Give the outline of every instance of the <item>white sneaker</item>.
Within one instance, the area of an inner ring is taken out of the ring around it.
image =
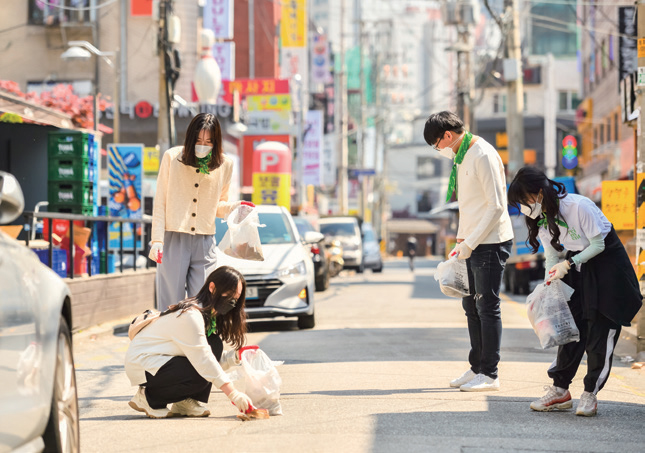
[[[469,370],[464,373],[459,377],[455,379],[450,382],[450,387],[457,388],[461,387],[463,385],[471,381],[476,375],[473,371],[469,369]]]
[[[140,386],[137,392],[128,404],[132,408],[137,411],[146,413],[149,418],[156,418],[154,419],[171,417],[172,415],[170,411],[166,408],[158,409],[154,409],[150,407],[148,403],[145,395],[144,388]]]
[[[544,396],[539,399],[532,402],[530,408],[535,411],[540,411],[544,412],[548,411],[552,411],[556,409],[561,410],[570,409],[572,406],[572,399],[569,391],[555,386],[545,386],[544,388],[547,392]]]
[[[576,408],[576,415],[591,417],[597,415],[597,399],[596,394],[584,391],[581,396],[578,404]]]
[[[460,388],[461,391],[470,392],[495,391],[499,390],[500,386],[498,378],[494,379],[487,376],[483,374],[477,374],[474,378],[465,384],[463,384]]]
[[[191,398],[187,399],[173,403],[170,410],[173,415],[185,416],[192,417],[206,417],[210,415],[210,412],[204,404]]]

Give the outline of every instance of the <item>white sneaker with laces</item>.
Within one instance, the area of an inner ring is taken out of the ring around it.
[[[597,399],[596,394],[584,391],[581,396],[578,404],[576,408],[576,415],[591,417],[597,415]]]
[[[457,388],[458,388],[472,380],[476,375],[473,371],[469,369],[469,370],[464,373],[459,377],[455,379],[450,382],[450,387]]]
[[[480,373],[476,375],[473,379],[468,382],[460,387],[460,390],[466,392],[476,392],[491,391],[495,391],[499,390],[500,386],[498,378],[494,379]]]
[[[537,411],[552,411],[556,409],[562,410],[571,408],[573,403],[572,402],[570,391],[554,386],[544,386],[544,388],[547,392],[544,396],[539,399],[532,402],[530,406],[531,409]]]
[[[210,412],[204,404],[191,398],[187,399],[173,403],[170,410],[173,415],[185,416],[192,417],[206,417],[210,415]]]
[[[170,411],[166,408],[159,409],[155,409],[151,408],[147,401],[145,394],[144,387],[140,386],[137,392],[133,397],[128,404],[132,408],[137,411],[143,412],[150,418],[155,418],[155,419],[171,417],[172,415]]]

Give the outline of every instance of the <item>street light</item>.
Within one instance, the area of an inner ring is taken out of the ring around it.
[[[119,96],[120,70],[118,64],[115,64],[109,57],[114,57],[114,61],[118,61],[119,55],[119,51],[109,52],[103,52],[98,49],[87,41],[68,41],[68,48],[60,57],[65,60],[87,60],[91,58],[92,54],[103,59],[115,72],[115,77],[113,101],[114,118],[113,121],[113,139],[114,143],[119,143],[120,139],[119,128],[120,124],[119,111]],[[98,61],[95,66],[93,111],[94,115],[94,130],[98,131],[99,120],[98,119]]]

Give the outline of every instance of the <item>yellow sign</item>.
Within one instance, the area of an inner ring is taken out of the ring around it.
[[[496,147],[499,148],[507,148],[508,146],[508,136],[506,132],[500,132],[496,133]]]
[[[155,147],[144,147],[143,152],[143,169],[144,173],[158,173],[160,164],[159,155],[159,150]]]
[[[627,230],[634,229],[635,219],[635,186],[634,181],[602,181],[602,210],[605,215],[614,226],[615,230]]]
[[[536,150],[528,149],[524,149],[524,163],[527,164],[532,165],[536,163],[537,157]],[[498,152],[502,160],[503,164],[507,165],[509,158],[509,152],[505,149],[499,149]]]
[[[306,43],[306,0],[283,0],[282,5],[281,25],[280,23],[281,33],[282,47],[305,47]]]
[[[253,173],[253,189],[252,202],[257,205],[276,205],[285,207],[288,210],[290,210],[291,194],[290,195],[291,183],[291,175],[287,173]]]
[[[291,95],[287,94],[278,94],[274,95],[259,95],[247,96],[247,112],[264,111],[287,112],[292,110],[291,99]]]
[[[638,51],[637,54],[638,58],[642,58],[645,57],[645,39],[638,39],[637,44]]]

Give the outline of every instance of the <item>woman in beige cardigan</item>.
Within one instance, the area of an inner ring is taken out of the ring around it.
[[[150,258],[158,263],[156,288],[158,309],[162,311],[187,297],[195,296],[204,283],[207,275],[216,268],[215,217],[224,218],[242,202],[228,201],[233,165],[233,161],[223,154],[221,128],[216,115],[201,113],[194,117],[188,128],[184,145],[171,148],[163,156],[158,176],[153,212]]]

